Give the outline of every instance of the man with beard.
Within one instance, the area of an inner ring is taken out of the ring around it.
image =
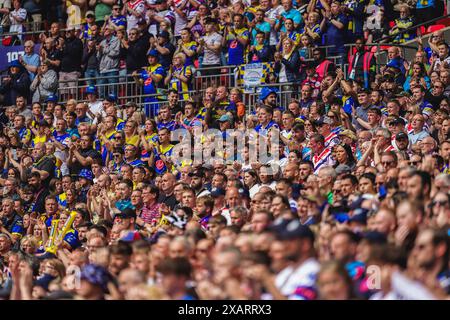
[[[420,201],[424,202],[424,205],[428,205],[430,201],[430,194],[432,185],[431,182],[431,177],[429,173],[424,171],[414,171],[407,182],[406,191],[408,195],[409,199],[416,199]]]
[[[350,276],[354,281],[359,279],[363,276],[364,272],[364,264],[356,260],[355,258],[359,241],[360,240],[358,235],[349,230],[342,230],[344,231],[339,231],[332,236],[330,243],[330,249],[332,257],[337,260],[344,264]]]
[[[444,230],[437,230],[428,228],[420,231],[416,239],[415,246],[415,256],[418,269],[422,272],[426,280],[430,280],[430,283],[435,283],[437,279],[439,284],[444,291],[446,295],[450,295],[450,272],[448,264],[450,251],[448,236]]]
[[[402,246],[407,252],[409,254],[413,248],[416,237],[418,233],[419,228],[423,222],[425,214],[423,203],[417,201],[409,200],[403,200],[397,207],[396,212],[397,224],[397,228],[395,232],[395,244],[398,246]]]
[[[277,94],[274,88],[264,87],[263,87],[260,94],[260,99],[263,105],[265,105],[271,107],[273,111],[277,106],[276,107],[277,101]]]
[[[194,190],[196,192],[196,196],[199,197],[205,196],[210,194],[210,192],[204,187],[205,179],[205,175],[203,170],[199,169],[189,174],[190,178],[191,176],[191,181],[190,185]]]
[[[305,161],[301,161],[299,167],[299,183],[304,185],[305,184],[308,177],[313,174],[314,167],[312,162],[311,161],[303,160]]]
[[[120,272],[128,267],[131,259],[132,251],[131,246],[124,242],[120,242],[115,244],[110,247],[110,258],[109,263],[108,270],[113,276],[117,277],[120,273]]]
[[[317,290],[315,287],[315,278],[320,268],[320,263],[316,260],[314,250],[314,234],[309,227],[301,225],[299,220],[295,219],[293,220],[281,220],[270,227],[276,234],[277,238],[283,245],[284,259],[291,262],[286,267],[276,274],[275,278],[272,277],[267,267],[262,266],[249,271],[249,277],[262,281],[266,290],[272,295],[273,299],[280,300],[291,299],[312,300],[317,298]]]
[[[33,189],[34,196],[33,201],[31,205],[31,212],[35,212],[39,214],[44,214],[45,212],[45,199],[49,194],[50,193],[48,187],[44,186],[42,182],[40,174],[37,172],[32,172],[29,178],[28,179],[28,183]]]
[[[333,167],[329,166],[325,166],[320,169],[318,173],[318,185],[319,189],[324,197],[326,198],[329,204],[333,204],[333,195],[332,188],[337,176],[336,170]]]

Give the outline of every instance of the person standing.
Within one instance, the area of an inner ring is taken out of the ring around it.
[[[105,96],[110,93],[114,93],[116,91],[110,86],[107,88],[104,87],[105,83],[111,85],[116,83],[118,79],[117,78],[119,74],[119,64],[120,46],[120,42],[118,38],[114,35],[114,28],[110,26],[106,26],[104,33],[104,39],[97,47],[97,56],[100,60],[99,68],[100,78],[98,80],[98,84],[100,91],[100,96]]]

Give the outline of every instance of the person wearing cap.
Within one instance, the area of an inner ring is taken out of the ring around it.
[[[158,58],[159,62],[162,66],[166,72],[168,72],[176,49],[170,41],[170,34],[166,31],[160,31],[156,37],[150,37],[150,50],[155,49],[158,53]],[[184,66],[184,61],[183,64]]]
[[[327,116],[324,116],[319,118],[319,119],[315,121],[315,124],[318,130],[318,133],[322,135],[324,137],[325,141],[325,147],[327,148],[331,148],[333,147],[340,142],[338,135],[331,130],[332,128],[333,120]]]
[[[145,67],[138,71],[133,72],[133,76],[137,82],[143,85],[143,94],[151,96],[144,97],[144,105],[145,113],[146,117],[155,118],[158,114],[159,105],[157,97],[155,97],[158,88],[164,83],[163,80],[165,76],[165,72],[163,67],[158,61],[158,51],[154,49],[150,49],[147,54],[148,62],[148,66]]]
[[[120,43],[119,39],[114,35],[114,28],[110,27],[106,27],[104,31],[104,39],[96,46],[97,52],[97,58],[100,60],[99,67],[100,78],[99,78],[97,83],[100,88],[100,96],[106,96],[107,94],[116,91],[110,86],[104,86],[107,84],[111,85],[117,83],[118,79],[117,78],[119,71],[119,65]]]
[[[95,22],[95,15],[94,11],[90,10],[88,11],[87,11],[85,16],[86,22],[81,26],[82,32],[82,33],[80,36],[81,40],[82,39],[88,40],[91,39],[92,33],[91,29],[93,26],[97,26]]]
[[[197,53],[199,54],[203,53],[202,68],[211,68],[201,72],[206,76],[212,76],[218,74],[219,69],[215,68],[221,66],[220,54],[222,47],[222,42],[223,38],[216,30],[217,21],[212,18],[206,18],[205,22],[205,26],[206,34],[199,39],[199,44],[197,48]]]
[[[108,290],[108,284],[111,280],[111,276],[107,270],[103,267],[98,265],[93,264],[89,264],[84,266],[81,272],[80,277],[80,286],[76,288],[76,292],[78,297],[84,300],[105,300],[105,294]]]
[[[277,101],[277,89],[273,87],[263,87],[261,90],[259,97],[260,100],[264,105],[269,106],[274,109],[275,107],[276,109]]]
[[[211,192],[204,187],[205,179],[205,174],[202,168],[189,173],[190,178],[191,176],[191,181],[190,185],[192,189],[193,188],[196,193],[196,197],[200,197],[210,195]]]
[[[27,71],[23,67],[18,60],[13,60],[9,66],[8,73],[6,77],[2,77],[0,88],[0,94],[4,94],[3,101],[3,105],[14,105],[18,96],[22,96],[28,98],[30,94],[30,84],[31,82]]]

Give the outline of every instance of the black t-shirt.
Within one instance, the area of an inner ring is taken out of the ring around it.
[[[158,203],[162,203],[166,204],[172,211],[174,209],[177,203],[175,196],[172,194],[171,196],[167,196],[163,194],[160,194],[158,199]]]
[[[433,109],[435,110],[439,109],[439,106],[441,102],[445,97],[444,95],[436,96],[432,95],[431,92],[428,91],[425,96],[424,100],[429,102],[429,103],[433,105]]]
[[[169,50],[169,53],[165,55],[159,54],[159,62],[167,72],[172,62],[173,55],[175,51],[176,48],[169,42],[165,44],[164,43],[163,47]]]
[[[47,178],[42,182],[44,186],[49,186],[49,183],[53,177],[54,177],[56,160],[54,156],[44,156],[41,160],[37,162],[34,166],[36,169],[48,172],[49,174]]]
[[[69,168],[71,175],[78,175],[79,173],[82,169],[86,169],[90,170],[90,165],[86,166],[84,166],[77,160],[76,159],[69,167]],[[80,155],[85,158],[89,157],[93,159],[101,159],[101,156],[99,152],[93,149],[83,149],[79,151]]]

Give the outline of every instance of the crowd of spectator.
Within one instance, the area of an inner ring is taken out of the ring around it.
[[[36,12],[26,7],[35,1],[0,1],[0,14],[27,12],[44,15],[52,23],[49,32],[40,34],[38,43],[25,39],[23,56],[11,63],[0,85],[0,201],[0,298],[15,300],[50,299],[256,299],[351,300],[449,299],[450,293],[450,117],[450,55],[442,30],[434,32],[427,44],[421,38],[413,61],[405,60],[398,46],[387,47],[388,63],[380,66],[369,43],[389,34],[392,41],[402,42],[414,38],[413,33],[400,33],[412,24],[434,18],[441,6],[439,1],[422,1],[393,4],[389,1],[312,1],[299,12],[302,3],[288,0],[243,2],[182,0],[156,1],[41,1]],[[203,76],[215,76],[221,66],[243,64],[262,61],[271,65],[267,83],[291,83],[292,97],[281,104],[280,92],[270,87],[262,87],[254,110],[245,105],[240,87],[210,86],[201,92],[189,92],[195,69],[200,69]],[[113,87],[123,77],[133,77],[149,96],[162,87],[168,89],[166,102],[150,96],[144,108],[132,101],[122,105]],[[72,98],[61,100],[57,92],[70,92],[82,76],[89,78],[85,92],[87,102]],[[396,21],[393,29],[363,18],[362,12],[375,12],[380,21]],[[326,53],[319,45],[331,46]],[[346,43],[356,44],[349,52]]]

